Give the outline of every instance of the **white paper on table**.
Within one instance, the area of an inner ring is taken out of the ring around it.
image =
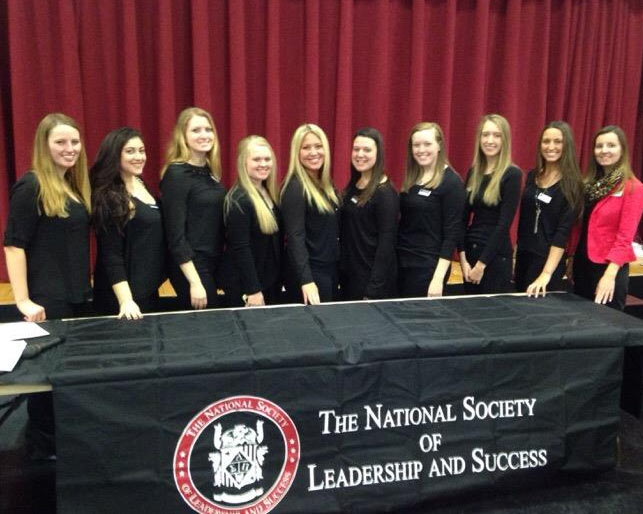
[[[27,344],[24,340],[0,340],[0,371],[5,371],[9,372],[13,370],[23,352],[23,351]]]
[[[49,335],[50,334],[36,323],[32,322],[22,322],[0,323],[0,341],[25,339]]]

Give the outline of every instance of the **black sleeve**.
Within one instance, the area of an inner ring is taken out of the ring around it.
[[[389,183],[377,188],[374,196],[377,231],[377,247],[370,278],[365,291],[365,296],[369,298],[376,298],[380,296],[379,292],[383,290],[385,285],[390,279],[390,275],[395,256],[395,251],[397,235],[397,227],[399,216],[399,198],[397,193]]]
[[[497,224],[490,236],[481,255],[479,260],[487,265],[494,258],[503,239],[509,237],[509,230],[514,218],[519,201],[520,195],[522,176],[520,169],[514,166],[510,166],[505,173],[501,181],[500,188],[500,212]]]
[[[464,182],[464,189],[465,199],[460,226],[459,238],[457,247],[458,253],[465,251],[465,241],[466,233],[469,223],[471,215],[472,210],[472,206],[470,202],[469,195],[468,191],[466,190],[472,170],[469,168],[466,179]]]
[[[96,234],[98,246],[99,257],[98,262],[102,262],[107,277],[111,286],[112,285],[128,280],[127,276],[125,258],[126,239],[124,234],[120,232],[114,223],[108,223],[103,229],[97,230]]]
[[[11,188],[10,197],[9,215],[4,237],[4,246],[11,246],[26,249],[33,237],[37,228],[40,217],[38,200],[39,188],[37,178],[33,173],[28,172]]]
[[[231,200],[230,209],[226,217],[227,237],[227,243],[236,270],[239,275],[242,293],[253,294],[261,291],[261,286],[255,266],[251,245],[251,236],[252,226],[255,219],[255,211],[250,200],[244,195],[235,195]]]
[[[445,182],[445,192],[442,207],[443,232],[444,236],[440,251],[440,258],[451,260],[455,248],[462,241],[463,223],[463,213],[465,209],[466,196],[464,187],[461,180],[455,173],[448,170],[443,179]]]
[[[163,218],[167,244],[170,252],[175,262],[180,265],[192,260],[194,253],[186,237],[186,225],[187,211],[190,189],[190,181],[185,171],[171,164],[166,171],[160,184],[162,199]]]
[[[294,176],[289,182],[282,195],[281,202],[281,209],[286,235],[288,257],[299,285],[307,284],[313,281],[312,273],[310,269],[308,251],[306,245],[306,231],[305,227],[306,217],[306,200],[304,194],[303,188],[297,179]]]
[[[551,241],[551,246],[561,248],[566,248],[571,230],[576,220],[576,214],[567,201],[566,198],[563,198],[562,207],[558,219],[559,221]]]

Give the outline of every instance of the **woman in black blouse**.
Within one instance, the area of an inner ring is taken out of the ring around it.
[[[17,307],[24,320],[38,322],[50,319],[77,317],[89,314],[88,301],[91,296],[89,250],[90,192],[85,151],[78,126],[74,120],[64,114],[52,113],[42,119],[36,131],[33,148],[32,169],[23,175],[11,189],[8,221],[4,238],[6,264]],[[26,435],[30,457],[35,459],[55,457],[54,417],[51,393],[29,394],[27,407],[29,415]]]
[[[444,285],[449,277],[452,255],[460,238],[465,193],[462,181],[450,166],[448,162],[442,129],[437,123],[422,122],[414,126],[409,137],[407,151],[407,166],[400,199],[400,218],[397,247],[399,267],[399,296],[405,297],[442,296]]]
[[[289,168],[281,190],[281,207],[286,236],[287,263],[285,279],[289,301],[310,304],[317,304],[335,299],[338,281],[337,272],[337,265],[339,258],[339,201],[331,179],[331,161],[328,140],[322,129],[316,125],[308,123],[300,126],[295,131],[291,140]]]
[[[54,113],[45,116],[38,126],[34,141],[32,169],[17,181],[10,192],[10,211],[4,239],[6,262],[17,307],[26,321],[40,321],[85,315],[91,294],[89,255],[90,188],[87,171],[87,161],[78,126],[74,120],[63,114]]]
[[[158,310],[158,289],[164,279],[164,261],[165,247],[162,221],[159,207],[141,179],[146,159],[145,147],[141,135],[137,130],[127,127],[122,127],[109,133],[101,143],[95,162],[91,169],[93,221],[96,233],[98,250],[94,279],[94,309],[101,314],[118,314],[119,318],[140,319],[143,312],[153,312]]]
[[[537,297],[546,294],[547,289],[562,289],[563,285],[562,281],[565,270],[565,250],[572,226],[578,218],[582,209],[583,197],[582,179],[577,161],[574,141],[571,129],[568,124],[562,121],[553,121],[542,130],[539,147],[537,168],[529,173],[521,201],[515,273],[515,281],[517,290]]]
[[[357,300],[373,298],[389,298],[395,296],[397,268],[395,252],[396,234],[399,212],[399,202],[398,195],[385,173],[385,162],[382,136],[376,129],[369,127],[358,130],[354,135],[351,156],[351,178],[343,194],[341,229],[341,267],[342,275],[341,288],[343,300]]]
[[[511,163],[511,137],[509,124],[505,118],[497,114],[490,114],[483,117],[477,130],[473,163],[466,181],[467,200],[464,213],[465,231],[464,240],[460,245],[460,260],[464,282],[465,291],[469,294],[503,293],[512,291],[512,261],[513,251],[509,233],[517,208],[520,196],[522,174],[520,169]]]
[[[279,303],[281,290],[281,236],[279,223],[278,196],[276,186],[276,159],[273,151],[267,140],[260,136],[252,135],[246,137],[239,143],[237,155],[237,180],[226,196],[224,209],[227,235],[226,262],[231,272],[226,281],[226,297],[230,306],[258,306]]]
[[[181,112],[176,123],[161,176],[162,209],[167,243],[171,257],[168,269],[170,280],[177,294],[180,307],[184,309],[200,309],[218,306],[216,278],[222,253],[224,240],[223,205],[226,191],[221,182],[220,146],[215,125],[210,114],[201,108],[190,107]]]

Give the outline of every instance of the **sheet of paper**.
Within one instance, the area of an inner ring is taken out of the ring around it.
[[[0,340],[0,371],[5,371],[9,372],[13,370],[19,359],[27,343],[23,340]]]
[[[36,323],[32,322],[13,322],[11,323],[4,323],[0,324],[0,341],[24,339],[49,335],[50,334]]]

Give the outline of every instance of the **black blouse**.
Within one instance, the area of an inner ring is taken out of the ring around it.
[[[227,247],[226,252],[227,269],[230,269],[234,276],[227,279],[240,284],[241,294],[252,294],[269,289],[280,280],[281,270],[282,236],[280,230],[272,234],[265,234],[261,232],[254,207],[246,192],[239,188],[232,194],[230,209],[226,216]],[[280,221],[279,208],[275,205],[272,210],[278,222]]]
[[[294,175],[282,193],[281,202],[281,209],[286,235],[286,247],[290,270],[294,274],[299,286],[314,281],[309,264],[328,265],[339,261],[339,218],[337,205],[331,213],[320,211],[306,200],[303,188],[298,178]]]
[[[12,188],[10,194],[10,211],[4,238],[4,245],[17,247],[25,250],[27,262],[27,279],[30,298],[45,297],[70,303],[83,303],[91,298],[89,250],[89,214],[83,204],[69,199],[67,203],[68,217],[49,217],[44,214],[38,200],[39,184],[36,175],[32,172],[27,172]]]
[[[121,232],[114,223],[96,232],[98,251],[94,279],[95,298],[101,295],[115,298],[112,288],[114,284],[124,281],[128,281],[134,301],[148,298],[156,292],[165,278],[164,268],[165,246],[161,212],[158,205],[150,205],[135,197],[131,199],[135,205],[134,215],[126,224]]]
[[[174,163],[168,167],[160,184],[164,225],[168,248],[175,264],[180,265],[192,260],[197,269],[211,269],[221,255],[224,241],[223,206],[226,191],[223,185],[212,176],[207,166],[200,167],[185,163]]]
[[[565,249],[575,218],[575,214],[566,199],[558,182],[548,188],[539,188],[534,180],[538,171],[532,170],[528,175],[521,202],[518,235],[518,251],[526,251],[541,256],[546,256],[551,246]]]
[[[388,180],[377,187],[373,195],[365,205],[358,207],[357,196],[362,192],[354,184],[346,190],[343,201],[341,228],[342,272],[351,281],[364,280],[364,296],[370,298],[384,298],[390,295],[391,278],[395,276],[396,270],[395,245],[399,211],[399,199],[397,193]]]
[[[490,175],[485,175],[477,195],[471,205],[467,197],[464,213],[465,228],[465,244],[476,244],[484,247],[479,260],[488,265],[496,255],[511,257],[513,252],[509,231],[515,215],[520,197],[522,174],[521,170],[515,166],[509,166],[502,177],[500,184],[500,199],[497,205],[491,206],[486,205],[482,200],[484,193],[490,182]],[[467,222],[473,213],[473,219],[467,228]],[[462,243],[459,249],[463,249]]]
[[[450,260],[457,245],[461,238],[462,216],[465,200],[465,191],[461,178],[448,166],[441,182],[436,188],[427,188],[420,185],[413,185],[408,192],[400,193],[400,218],[397,247],[400,267],[424,267],[437,257]]]

